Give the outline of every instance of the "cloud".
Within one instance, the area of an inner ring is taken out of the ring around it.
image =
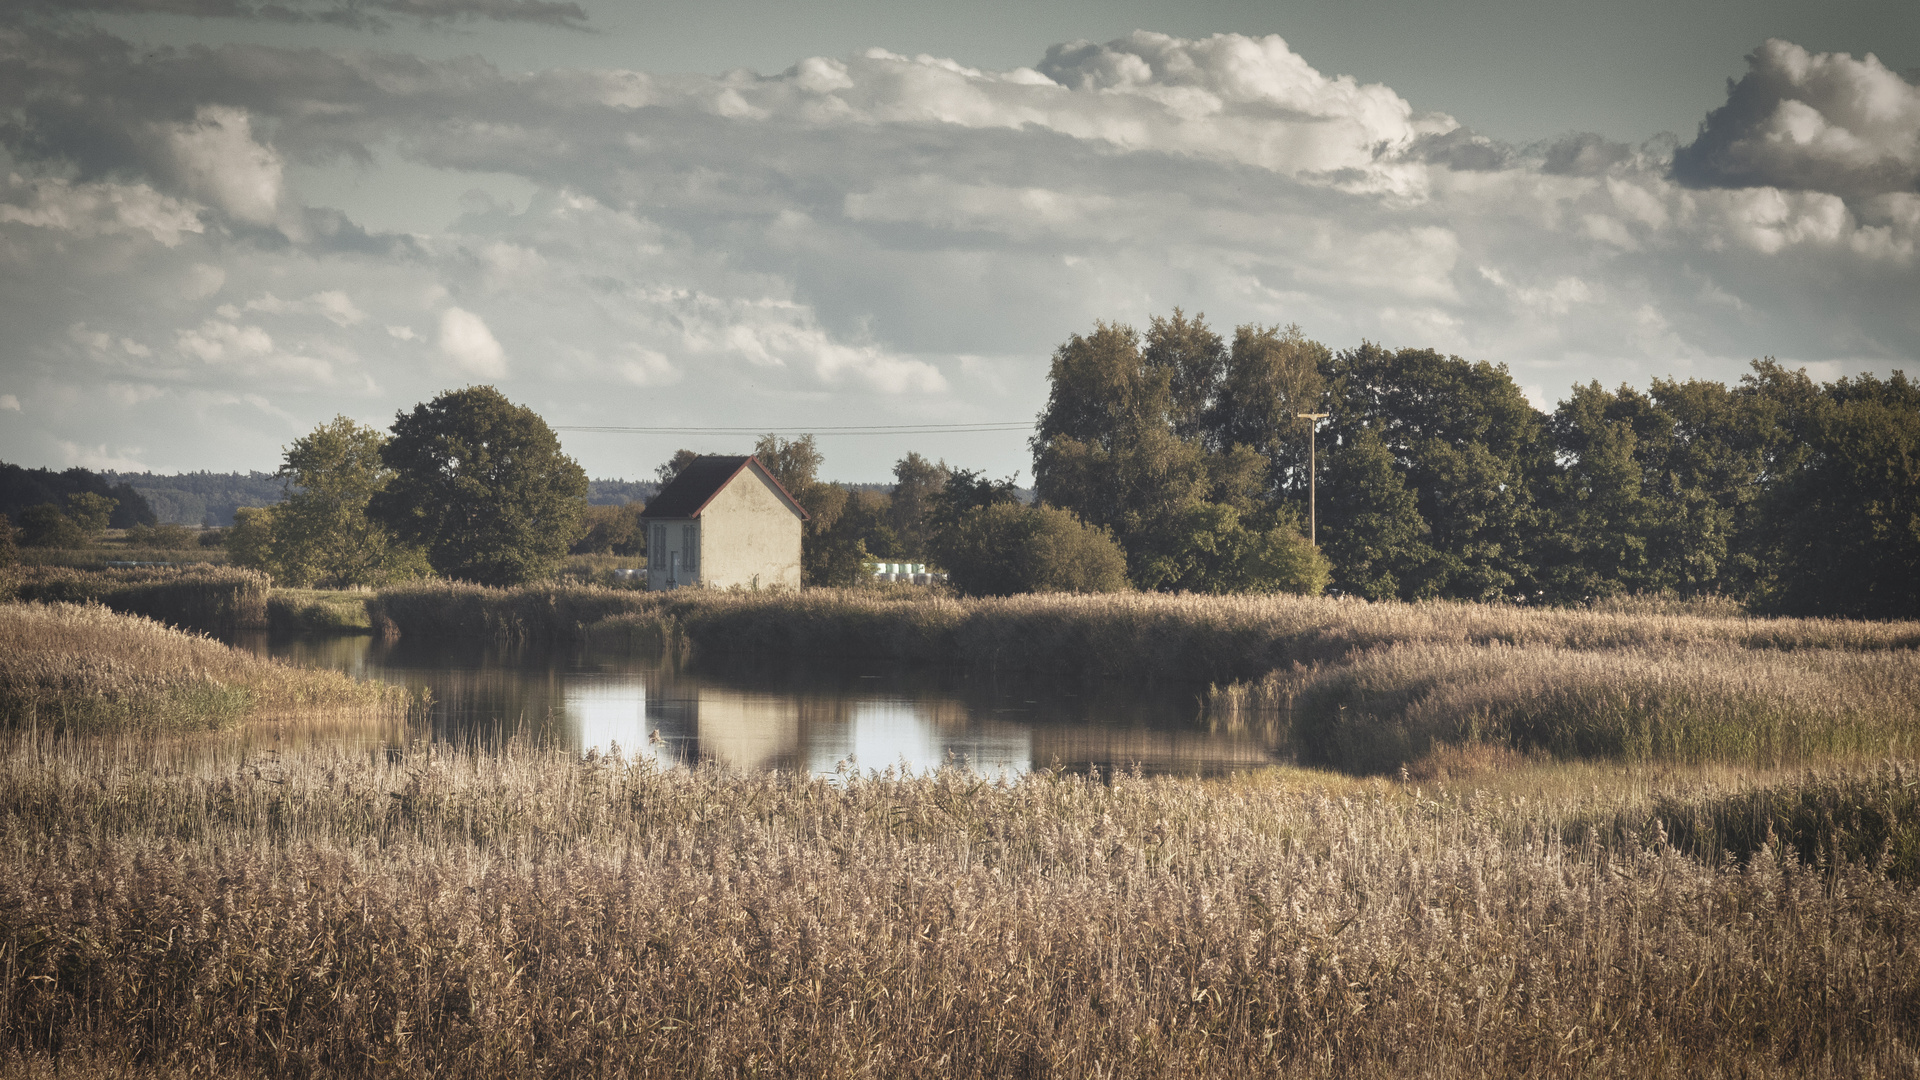
[[[9,224],[83,237],[141,233],[168,247],[177,246],[186,234],[202,232],[203,226],[192,204],[161,194],[146,183],[75,182],[59,177],[24,178],[19,172],[11,172],[0,187],[0,227]]]
[[[1534,146],[1508,146],[1415,106],[1390,88],[1319,71],[1277,37],[1147,35],[1052,47],[1034,66],[987,72],[941,58],[885,53],[800,60],[784,71],[707,76],[621,71],[501,72],[485,62],[241,45],[141,52],[109,37],[0,29],[0,105],[20,121],[0,131],[18,180],[0,202],[22,216],[99,184],[179,225],[157,231],[120,216],[101,186],[86,230],[1,221],[0,284],[11,331],[0,358],[50,388],[137,383],[189,395],[258,393],[308,426],[341,411],[404,405],[442,390],[449,373],[492,382],[559,422],[616,423],[639,412],[789,425],[880,414],[927,420],[1029,417],[1043,400],[1051,347],[1100,318],[1141,322],[1178,304],[1219,324],[1296,322],[1335,348],[1369,339],[1504,363],[1533,390],[1674,375],[1737,379],[1751,356],[1885,368],[1920,358],[1920,192],[1848,192],[1780,183],[1701,186],[1679,175],[1673,139],[1633,146],[1578,132]],[[446,195],[398,233],[371,233],[341,210],[301,204],[301,178],[321,168],[356,169],[367,186],[441,172]],[[275,456],[286,435],[256,408],[221,415]],[[476,175],[515,178],[515,202],[457,197]],[[188,440],[150,426],[127,438],[166,448]],[[1013,443],[978,465],[1021,467]],[[1829,124],[1866,131],[1829,101]]]
[[[279,315],[317,315],[341,327],[350,327],[365,321],[366,315],[344,291],[328,290],[316,293],[301,301],[282,300],[270,292],[246,303],[244,310]]]
[[[274,222],[282,191],[284,164],[277,153],[253,140],[249,115],[244,110],[223,106],[202,106],[191,123],[164,125],[162,133],[178,183],[191,192],[243,222],[264,226]]]
[[[22,412],[22,406],[19,398],[12,394],[0,394],[0,411]]]
[[[1708,115],[1696,140],[1675,153],[1672,173],[1682,182],[1695,187],[1773,187],[1825,192],[1851,198],[1920,190],[1920,88],[1887,68],[1870,52],[1861,61],[1840,53],[1813,53],[1790,42],[1772,38],[1748,56],[1749,72],[1729,88],[1729,102]]]
[[[504,351],[484,321],[477,315],[458,307],[450,307],[441,314],[437,346],[440,354],[465,373],[481,378],[500,379],[508,373]]]
[[[560,27],[583,28],[588,17],[578,4],[551,0],[308,0],[269,0],[263,4],[246,0],[24,0],[26,9],[50,13],[154,14],[270,21],[288,23],[318,23],[358,29],[383,29],[391,25],[390,15],[427,24],[481,20],[532,23]]]

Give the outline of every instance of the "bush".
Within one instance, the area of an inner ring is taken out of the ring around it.
[[[195,546],[198,541],[195,531],[171,522],[151,526],[135,525],[128,528],[124,534],[128,547],[147,547],[170,550],[186,549]]]
[[[1114,592],[1126,590],[1125,555],[1106,530],[1084,524],[1070,510],[1003,503],[969,509],[955,524],[938,532],[933,539],[933,554],[958,590],[973,595],[1007,595],[1031,592]]]
[[[25,510],[21,516],[19,541],[23,546],[51,548],[70,548],[85,545],[86,537],[81,527],[65,515],[55,503],[44,503]]]

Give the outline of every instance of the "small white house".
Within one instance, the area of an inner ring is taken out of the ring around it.
[[[708,456],[689,462],[645,508],[640,516],[647,528],[648,589],[659,590],[690,586],[798,589],[801,584],[801,530],[808,514],[755,456]]]

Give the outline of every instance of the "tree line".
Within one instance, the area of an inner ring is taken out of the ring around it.
[[[1767,613],[1920,617],[1920,390],[1901,372],[1821,383],[1765,358],[1736,384],[1656,379],[1647,390],[1579,385],[1548,414],[1532,407],[1503,366],[1369,343],[1336,352],[1293,327],[1238,326],[1229,337],[1177,309],[1141,331],[1113,322],[1070,336],[1051,356],[1049,396],[1032,436],[1033,501],[1013,483],[910,453],[896,463],[890,492],[820,480],[822,456],[812,437],[763,437],[753,450],[809,512],[801,556],[807,585],[850,585],[865,579],[872,559],[934,562],[968,593],[1137,588],[1164,591],[1341,593],[1372,599],[1448,598],[1562,604],[1627,593],[1730,597]],[[587,479],[540,417],[488,387],[470,387],[402,412],[385,434],[341,417],[292,444],[280,473],[289,496],[280,505],[239,510],[229,542],[235,561],[268,569],[288,584],[378,583],[428,573],[504,585],[547,575],[570,551],[644,555],[641,503],[587,507]],[[696,455],[683,449],[656,471],[663,485]],[[1309,538],[1309,490],[1317,491],[1317,536]]]
[[[1031,442],[1038,498],[1109,530],[1125,551],[1134,586],[1225,591],[1268,583],[1284,538],[1302,531],[1308,509],[1310,413],[1327,414],[1317,436],[1318,541],[1331,588],[1371,599],[1451,598],[1567,604],[1625,592],[1731,596],[1762,612],[1902,618],[1920,615],[1920,389],[1901,372],[1821,383],[1765,358],[1734,386],[1705,380],[1655,380],[1647,391],[1580,385],[1548,415],[1532,407],[1504,367],[1415,348],[1392,350],[1370,343],[1335,352],[1291,327],[1240,326],[1230,340],[1177,309],[1145,330],[1104,323],[1063,343],[1053,354],[1050,397]]]

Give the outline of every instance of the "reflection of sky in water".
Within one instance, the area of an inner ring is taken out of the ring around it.
[[[943,732],[930,718],[925,707],[909,701],[887,699],[852,702],[848,718],[841,724],[819,727],[809,732],[807,767],[816,774],[831,773],[849,756],[864,773],[894,768],[916,773],[933,771],[950,762],[989,777],[1015,776],[1028,770],[1031,758],[1029,733],[1020,730]]]
[[[1015,777],[1038,763],[1188,772],[1229,770],[1274,763],[1277,749],[1259,735],[1216,731],[1196,724],[1193,692],[1174,686],[1156,694],[1139,686],[1107,687],[1066,681],[985,679],[905,669],[851,670],[823,661],[777,667],[759,660],[701,670],[664,663],[659,657],[585,650],[510,651],[470,643],[384,642],[366,636],[274,641],[262,636],[243,645],[306,667],[331,668],[432,693],[427,727],[414,734],[485,746],[524,732],[554,747],[606,753],[616,744],[624,757],[671,766],[708,762],[738,770],[776,769],[829,774],[850,757],[862,772],[899,768],[922,773],[951,763],[993,777]]]
[[[648,741],[646,717],[646,685],[641,679],[610,680],[595,678],[570,677],[564,680],[564,715],[573,727],[580,751],[595,750],[605,755],[616,745],[628,760],[641,758],[658,759],[657,746]]]

